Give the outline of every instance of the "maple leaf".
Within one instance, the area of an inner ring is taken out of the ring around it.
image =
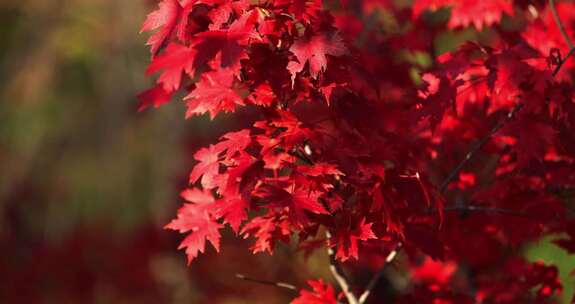
[[[227,164],[227,170],[225,174],[226,178],[225,185],[219,186],[219,192],[226,197],[228,195],[235,196],[243,193],[247,185],[253,182],[249,180],[253,176],[247,176],[244,180],[244,174],[251,174],[252,169],[258,170],[261,162],[256,161],[254,157],[242,151],[237,157],[234,157],[233,163]],[[257,172],[254,173],[257,177]],[[255,168],[251,167],[255,166]]]
[[[298,188],[287,190],[282,189],[278,187],[267,186],[263,186],[258,189],[256,196],[267,201],[271,204],[280,208],[289,207],[289,219],[296,227],[301,227],[308,222],[308,218],[304,211],[306,211],[317,214],[330,214],[319,201],[320,193],[316,191],[307,191],[304,189]]]
[[[413,6],[414,16],[419,16],[423,10],[430,8],[434,10],[441,7],[451,7],[451,16],[448,25],[450,28],[465,27],[472,25],[480,31],[485,26],[489,26],[500,22],[503,14],[513,15],[513,6],[511,1],[503,0],[485,0],[481,1],[467,0],[416,0]]]
[[[154,30],[160,28],[160,30],[149,38],[147,44],[151,46],[151,50],[152,56],[155,56],[171,34],[178,23],[181,22],[182,11],[182,7],[177,0],[164,0],[159,3],[159,8],[148,15],[140,31],[141,32]]]
[[[235,132],[231,132],[227,133],[220,138],[221,140],[216,146],[217,151],[226,151],[225,159],[229,160],[237,154],[243,151],[248,147],[251,142],[250,129],[245,129]]]
[[[347,261],[350,257],[353,258],[358,259],[358,240],[365,241],[372,239],[377,239],[371,228],[373,223],[366,224],[365,219],[363,219],[358,223],[356,228],[350,231],[346,230],[337,231],[330,241],[333,245],[337,246],[336,257],[337,258],[342,261]]]
[[[210,113],[210,118],[214,119],[217,114],[222,111],[227,112],[233,112],[237,105],[244,105],[243,98],[237,94],[233,87],[235,77],[229,70],[219,69],[214,71],[208,72],[202,74],[199,82],[196,83],[196,88],[189,94],[185,98],[187,102],[186,118],[199,114]]]
[[[307,220],[307,216],[305,215],[304,210],[317,214],[330,214],[319,201],[320,193],[316,192],[308,191],[303,190],[305,189],[296,189],[292,194],[291,192],[290,198],[285,201],[280,201],[290,207],[290,216],[294,222],[299,223],[305,223]]]
[[[222,141],[217,144],[199,150],[194,154],[194,158],[199,162],[190,173],[189,182],[194,183],[201,178],[201,183],[204,189],[211,189],[218,187],[225,194],[230,186],[230,180],[240,184],[235,180],[241,178],[241,174],[250,166],[254,163],[253,157],[242,151],[251,143],[251,138],[249,135],[249,130],[242,130],[237,132],[229,132],[222,136]],[[220,165],[225,165],[234,167],[225,174],[219,174]],[[228,181],[228,186],[224,187],[226,180]]]
[[[266,126],[260,126],[264,129],[268,129],[268,132],[277,133],[277,128],[283,131],[277,136],[277,140],[281,140],[285,146],[289,149],[294,146],[303,142],[308,139],[313,138],[312,131],[308,128],[304,127],[303,123],[292,113],[287,111],[277,111],[278,117],[276,118]],[[275,139],[269,143],[275,146]],[[276,127],[271,129],[270,130],[269,126]],[[267,146],[265,143],[263,147]]]
[[[205,243],[207,239],[218,252],[219,250],[221,236],[218,229],[224,227],[214,219],[212,213],[214,206],[214,199],[208,192],[204,192],[196,188],[188,189],[182,192],[182,197],[189,202],[183,205],[178,211],[177,218],[172,220],[165,228],[177,231],[181,233],[191,232],[181,243],[178,249],[185,249],[188,259],[188,265],[197,257],[199,253],[203,253],[205,249]]]
[[[310,166],[299,166],[297,171],[307,176],[316,177],[324,175],[336,175],[341,176],[345,175],[337,168],[337,165],[333,164],[319,162],[315,162]]]
[[[331,285],[324,283],[322,279],[317,280],[308,280],[307,283],[312,289],[311,293],[309,290],[302,289],[298,298],[292,300],[291,304],[338,304],[334,289]]]
[[[208,16],[212,22],[209,27],[211,30],[216,29],[221,29],[222,25],[228,22],[231,16],[233,16],[234,12],[241,17],[243,15],[249,6],[249,1],[242,0],[240,1],[231,1],[213,0],[208,1],[201,1],[204,3],[211,3],[217,6],[208,12]]]
[[[270,85],[266,83],[257,86],[252,93],[248,98],[249,101],[254,104],[266,107],[272,106],[274,101],[276,97]]]
[[[162,54],[154,58],[152,62],[149,66],[146,71],[147,74],[152,74],[162,70],[164,70],[156,82],[161,83],[166,91],[175,91],[179,89],[182,77],[182,73],[184,72],[191,77],[193,77],[195,69],[193,63],[195,58],[196,50],[176,43],[172,43],[167,46],[165,53]]]
[[[530,160],[534,159],[535,160],[542,161],[544,155],[548,147],[552,146],[557,136],[557,131],[554,130],[552,126],[532,119],[525,115],[521,115],[512,122],[507,125],[502,132],[503,134],[515,136],[517,141],[513,147],[513,151],[517,153],[518,163],[521,167],[528,165]]]
[[[250,40],[261,40],[254,26],[260,16],[257,9],[243,14],[240,18],[233,22],[228,29],[207,31],[199,33],[194,37],[193,45],[197,52],[193,65],[200,66],[209,62],[218,55],[221,57],[217,66],[231,70],[233,74],[238,74],[240,67],[240,60],[247,57],[245,47]]]
[[[292,87],[297,73],[301,72],[304,68],[305,64],[309,62],[309,67],[310,73],[313,78],[317,78],[320,72],[326,71],[327,63],[327,59],[326,55],[337,56],[341,56],[347,53],[347,50],[341,37],[335,32],[320,32],[310,37],[307,37],[296,40],[289,50],[296,56],[297,62],[293,61],[289,62],[287,68],[292,76]]]
[[[223,218],[226,223],[229,223],[233,230],[237,233],[242,222],[247,219],[246,209],[249,205],[249,194],[254,186],[254,177],[257,177],[261,166],[261,162],[256,162],[254,158],[244,152],[240,152],[240,154],[236,159],[237,166],[233,167],[228,167],[226,174],[226,182],[225,186],[219,186],[219,191],[223,197],[218,203],[219,205],[218,216]],[[247,186],[252,183],[251,187]],[[247,187],[251,188],[246,190]]]
[[[142,111],[151,106],[157,108],[166,103],[169,102],[172,96],[172,92],[168,91],[161,85],[158,85],[154,87],[143,92],[138,95],[138,98],[140,101],[138,108],[138,111]]]
[[[297,166],[292,174],[295,175],[294,180],[297,183],[303,185],[303,187],[314,191],[326,192],[334,187],[332,183],[333,179],[339,180],[344,174],[339,170],[338,170],[336,165],[320,162],[315,162],[308,166]]]
[[[487,76],[488,86],[491,91],[491,98],[492,104],[489,111],[494,111],[503,108],[510,108],[516,101],[518,95],[523,91],[520,89],[528,83],[533,83],[534,88],[538,91],[542,93],[545,88],[547,82],[551,77],[544,72],[539,73],[534,77],[536,70],[529,62],[530,59],[534,59],[540,57],[537,51],[523,44],[519,44],[511,48],[505,49],[493,55],[485,61],[485,65],[489,71]]]
[[[249,205],[247,201],[239,195],[234,196],[227,196],[223,199],[219,201],[219,209],[218,214],[223,217],[225,222],[229,224],[236,233],[238,233],[241,223],[247,219],[247,214],[245,210]]]
[[[210,145],[209,148],[203,148],[197,151],[194,155],[194,159],[198,160],[199,162],[193,169],[189,177],[189,183],[195,183],[201,176],[201,183],[204,189],[212,189],[217,186],[216,180],[219,173],[219,154],[221,151],[217,149],[216,145]]]
[[[432,282],[441,285],[445,286],[450,281],[454,274],[457,270],[457,264],[453,261],[447,261],[443,262],[439,261],[435,261],[430,257],[426,257],[423,263],[414,267],[411,274],[412,278],[416,281],[421,281]]]
[[[287,6],[287,12],[294,15],[293,16],[295,19],[302,20],[306,22],[310,22],[318,13],[320,10],[322,5],[321,0],[276,0],[275,3],[276,6]]]
[[[264,252],[266,251],[272,255],[274,246],[276,240],[282,240],[288,243],[291,233],[290,224],[286,216],[282,216],[271,213],[264,216],[255,217],[241,229],[241,234],[246,238],[250,236],[250,235],[256,237],[256,243],[251,247],[252,253]]]
[[[463,83],[460,81],[453,82],[445,77],[435,81],[439,82],[426,98],[421,109],[421,114],[424,116],[429,116],[431,128],[434,129],[442,120],[447,109],[454,108],[457,94],[457,88]],[[433,77],[427,73],[425,79],[428,80]]]

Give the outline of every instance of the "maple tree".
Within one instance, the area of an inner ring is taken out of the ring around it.
[[[303,251],[327,249],[336,288],[320,279],[311,281],[291,303],[359,303],[389,301],[404,303],[520,303],[554,301],[562,290],[556,266],[541,262],[529,263],[523,256],[521,248],[548,235],[565,235],[554,242],[572,254],[575,250],[575,218],[571,206],[575,184],[575,109],[573,84],[575,15],[573,3],[530,0],[499,0],[479,1],[425,0],[403,1],[381,0],[345,1],[295,0],[162,0],[145,21],[141,31],[156,30],[149,40],[152,60],[146,73],[158,75],[156,86],[140,94],[140,110],[165,104],[183,91],[187,118],[208,113],[211,119],[239,111],[249,113],[251,127],[222,135],[219,140],[192,155],[197,162],[189,175],[189,187],[180,194],[185,201],[175,218],[166,227],[186,235],[179,248],[185,249],[190,264],[205,250],[206,240],[219,252],[222,229],[229,225],[238,237],[254,239],[250,251],[273,253],[276,243],[294,240]],[[409,279],[407,286],[382,286],[386,270],[399,254]],[[443,51],[440,44],[448,33],[471,32],[473,38]],[[363,286],[347,275],[360,265],[368,265],[374,277]],[[296,288],[291,284],[277,283],[280,287]]]

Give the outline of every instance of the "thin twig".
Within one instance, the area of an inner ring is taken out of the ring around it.
[[[553,17],[559,29],[570,49],[571,49],[575,48],[575,46],[566,31],[561,21],[556,8],[554,0],[550,0],[549,3],[550,8],[552,12]]]
[[[490,207],[479,206],[471,205],[461,206],[445,207],[443,210],[447,212],[453,211],[470,212],[497,213],[514,216],[520,217],[531,218],[529,215],[523,212],[511,210],[509,209]]]
[[[386,258],[385,263],[380,269],[372,278],[366,287],[365,291],[362,293],[358,300],[359,304],[361,304],[365,303],[367,299],[378,282],[383,275],[387,265],[392,262],[396,257],[402,246],[402,243],[398,243],[395,249],[389,253],[387,257]]]
[[[342,290],[349,304],[359,304],[359,303],[355,295],[351,289],[349,281],[335,257],[335,251],[329,245],[327,250],[329,257],[330,265],[329,267],[332,274]],[[331,239],[331,234],[326,230],[326,237],[328,240]]]
[[[523,106],[523,104],[519,103],[514,106],[514,107],[506,116],[505,118],[500,120],[490,131],[490,132],[479,141],[466,155],[464,159],[452,170],[448,176],[441,185],[439,189],[441,193],[445,192],[448,186],[457,176],[460,172],[465,166],[480,149],[492,138],[494,134],[502,128],[506,123],[512,119],[515,115]]]
[[[248,277],[242,274],[238,273],[234,275],[237,278],[246,281],[260,284],[274,286],[286,289],[297,291],[298,289],[297,287],[291,284],[282,282],[277,282],[259,279]]]

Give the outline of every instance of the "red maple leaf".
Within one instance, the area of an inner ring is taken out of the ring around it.
[[[322,279],[318,280],[308,280],[307,282],[310,287],[314,290],[310,292],[310,291],[303,289],[300,291],[300,295],[291,302],[291,304],[338,304],[334,289],[331,285],[324,283]]]
[[[195,48],[190,48],[176,43],[172,43],[167,46],[165,53],[162,54],[154,58],[152,62],[148,67],[146,71],[147,74],[152,74],[157,72],[163,70],[157,81],[157,82],[162,84],[165,90],[170,91],[175,91],[179,89],[182,77],[182,73],[184,72],[191,77],[193,77],[195,68],[193,64],[196,52]]]
[[[143,92],[138,95],[140,102],[138,106],[138,111],[142,111],[151,106],[156,108],[170,101],[173,92],[167,91],[162,85],[158,85],[154,87]]]
[[[237,233],[242,222],[246,220],[247,218],[246,208],[249,206],[249,202],[244,199],[241,195],[236,195],[234,196],[227,196],[223,199],[219,201],[219,210],[218,214],[224,218],[225,223],[228,223],[236,233]]]
[[[156,55],[160,49],[165,43],[167,39],[173,32],[178,23],[184,22],[181,18],[187,18],[187,16],[182,16],[182,7],[177,0],[164,0],[159,3],[159,8],[148,15],[140,31],[141,32],[154,30],[159,28],[158,32],[152,35],[146,43],[151,46],[152,57]]]
[[[234,158],[235,167],[228,167],[225,175],[227,184],[219,186],[219,191],[223,197],[218,203],[219,206],[218,215],[224,219],[224,222],[229,223],[233,230],[237,233],[242,222],[247,219],[247,215],[246,210],[249,205],[249,195],[255,184],[254,178],[259,175],[257,171],[261,168],[261,162],[256,162],[253,157],[242,151],[240,155]],[[251,184],[253,186],[247,186]]]
[[[274,244],[278,240],[288,242],[291,231],[290,222],[285,215],[270,213],[268,215],[255,217],[241,229],[241,234],[246,238],[253,235],[256,239],[256,243],[251,247],[252,253],[264,252],[273,253]]]
[[[214,200],[210,193],[202,191],[196,188],[184,190],[181,195],[184,199],[190,203],[184,204],[178,211],[177,218],[172,220],[165,228],[175,230],[181,233],[186,233],[190,232],[186,238],[180,244],[179,249],[185,249],[188,259],[188,263],[191,263],[199,254],[204,252],[206,239],[210,242],[217,251],[219,251],[220,241],[221,236],[218,229],[224,227],[216,221],[213,216],[214,204]]]
[[[270,85],[266,83],[257,86],[254,91],[248,98],[249,101],[254,104],[257,105],[268,107],[272,106],[274,101],[276,97]]]
[[[518,140],[513,146],[513,151],[517,153],[518,163],[520,167],[528,165],[530,160],[535,160],[542,161],[544,156],[547,151],[553,144],[556,139],[558,132],[554,130],[552,126],[539,121],[534,120],[525,115],[520,115],[516,119],[507,125],[502,132],[504,134],[513,136]]]
[[[237,105],[244,105],[243,99],[233,88],[235,76],[229,69],[219,69],[214,71],[203,73],[199,82],[196,83],[196,88],[184,98],[188,99],[187,106],[186,119],[194,115],[203,114],[209,111],[212,120],[220,111],[229,112],[234,112]]]
[[[326,71],[327,63],[327,59],[326,55],[337,56],[341,56],[347,53],[347,50],[341,37],[335,32],[320,32],[310,37],[305,37],[295,41],[290,50],[296,57],[297,61],[290,61],[287,67],[292,76],[292,86],[297,73],[301,72],[304,68],[305,64],[309,62],[309,67],[310,73],[313,78],[317,78],[320,72]]]
[[[275,3],[276,6],[287,6],[287,11],[293,15],[295,19],[302,20],[306,22],[310,22],[310,20],[316,16],[318,11],[320,11],[321,7],[321,0],[276,0]]]
[[[356,228],[351,230],[343,229],[341,231],[337,231],[330,241],[334,246],[337,246],[336,256],[339,260],[344,261],[348,260],[350,257],[358,259],[358,240],[366,241],[370,239],[377,239],[371,228],[373,223],[366,224],[365,219],[363,219],[358,223]]]
[[[216,180],[219,173],[219,154],[221,151],[214,145],[210,145],[209,148],[203,148],[197,151],[194,155],[194,159],[198,160],[199,162],[193,169],[189,177],[189,183],[195,183],[201,176],[201,184],[204,189],[212,189],[218,185]]]
[[[250,130],[245,129],[235,132],[230,132],[225,134],[220,138],[221,140],[216,146],[218,151],[226,151],[225,159],[229,160],[237,154],[242,152],[248,147],[251,142]]]
[[[289,218],[292,224],[300,228],[308,222],[308,218],[304,211],[306,211],[317,214],[330,214],[321,203],[319,200],[321,193],[314,191],[308,191],[304,189],[291,187],[287,190],[278,187],[268,186],[262,186],[257,191],[256,196],[269,202],[272,206],[276,206],[281,209],[287,207],[289,211]]]
[[[219,54],[220,58],[217,68],[226,68],[231,70],[233,74],[238,74],[240,67],[240,60],[247,57],[245,46],[252,40],[261,40],[254,26],[260,16],[257,10],[253,10],[243,14],[240,18],[233,22],[228,29],[224,29],[212,30],[199,33],[195,36],[193,43],[194,47],[197,51],[194,61],[194,66],[200,66],[209,62]]]
[[[424,9],[436,9],[442,7],[451,7],[451,17],[448,24],[450,28],[474,26],[479,30],[486,26],[490,26],[495,23],[499,23],[503,14],[513,15],[513,5],[511,1],[503,0],[484,0],[480,1],[470,0],[418,0],[414,2],[413,11],[415,16],[419,16]]]

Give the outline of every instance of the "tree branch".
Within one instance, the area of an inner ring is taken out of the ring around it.
[[[335,252],[332,248],[328,246],[327,250],[328,252],[330,264],[329,268],[332,274],[342,290],[349,304],[359,304],[357,299],[350,286],[349,281],[335,257]],[[328,240],[331,239],[331,235],[329,231],[326,231],[326,236]]]
[[[387,265],[392,262],[396,257],[402,246],[402,243],[398,243],[395,249],[389,253],[387,257],[386,256],[385,264],[381,268],[372,278],[366,287],[365,291],[363,292],[359,298],[358,303],[361,304],[365,303],[367,299],[378,282],[383,275]]]
[[[259,279],[248,277],[242,274],[236,272],[235,277],[242,280],[250,282],[255,283],[266,285],[274,286],[278,287],[295,291],[299,290],[298,289],[297,287],[291,284],[282,282],[277,282]]]

